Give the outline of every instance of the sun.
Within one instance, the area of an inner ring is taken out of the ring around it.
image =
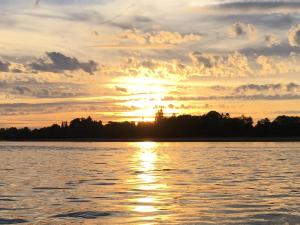
[[[124,113],[126,118],[131,118],[137,121],[153,121],[155,116],[156,111],[160,108],[164,108],[166,113],[172,113],[168,108],[168,104],[164,101],[164,97],[168,94],[169,90],[168,89],[169,83],[167,83],[163,80],[153,78],[145,77],[139,77],[135,78],[127,78],[122,81],[123,86],[130,92],[130,96],[128,96],[125,105],[132,108],[133,110],[129,112]]]

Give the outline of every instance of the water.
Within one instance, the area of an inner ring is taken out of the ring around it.
[[[300,224],[300,143],[135,143],[0,143],[0,224],[168,224]]]

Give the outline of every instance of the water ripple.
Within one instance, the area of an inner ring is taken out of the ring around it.
[[[21,219],[8,219],[0,218],[0,224],[17,224],[24,223],[28,223],[28,221]]]
[[[18,223],[39,224],[192,224],[257,225],[296,225],[300,224],[300,143],[153,143],[149,142],[137,143],[36,143],[10,143],[0,142],[0,219],[0,224],[14,224]]]
[[[110,216],[113,214],[109,212],[87,211],[83,211],[81,212],[72,212],[60,214],[54,216],[52,217],[61,218],[75,218],[92,219],[96,219],[100,217],[105,217]]]

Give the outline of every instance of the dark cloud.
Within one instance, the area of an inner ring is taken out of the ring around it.
[[[115,27],[125,30],[129,29],[133,29],[134,27],[132,23],[130,22],[111,22],[107,23],[107,24],[113,27]]]
[[[145,16],[139,15],[137,15],[121,21],[112,20],[114,21],[107,21],[107,23],[106,24],[110,26],[119,28],[125,30],[137,28],[137,29],[141,29],[145,31],[151,31],[153,27],[151,22],[153,22],[154,21],[150,18]]]
[[[23,71],[19,69],[15,68],[11,69],[11,72],[14,73],[22,73]]]
[[[300,3],[299,1],[291,0],[270,0],[260,1],[256,0],[248,1],[244,1],[238,0],[240,1],[220,1],[216,4],[209,5],[201,8],[205,9],[204,10],[219,12],[219,11],[224,13],[246,13],[261,12],[265,13],[266,11],[271,12],[277,13],[282,12],[287,12],[291,11],[294,12],[298,10],[300,10]]]
[[[0,59],[0,72],[9,72],[10,68],[9,70],[10,64],[10,63]]]
[[[300,99],[300,85],[292,82],[291,83],[285,84],[278,83],[272,84],[251,84],[241,85],[236,87],[226,86],[212,86],[208,88],[214,91],[214,95],[204,96],[168,96],[163,99],[166,101],[197,101],[230,100],[296,100]],[[217,94],[218,91],[226,92],[221,94]]]
[[[2,80],[0,80],[0,88],[3,89],[7,87],[7,85],[6,81]]]
[[[15,90],[17,94],[22,95],[28,95],[26,94],[31,93],[31,90],[29,88],[21,86],[18,86],[14,88],[14,92]]]
[[[291,53],[300,53],[300,47],[295,46],[295,47],[290,46],[287,42],[283,42],[280,44],[271,46],[271,47],[262,46],[245,48],[241,49],[240,52],[247,55],[257,55],[276,56],[288,57]]]
[[[124,102],[120,100],[114,100],[112,99],[107,101],[87,101],[83,102],[65,101],[58,102],[42,103],[22,103],[0,104],[0,115],[19,115],[42,114],[46,114],[60,112],[72,112],[76,111],[76,112],[80,111],[85,112],[97,111],[106,112],[119,112],[130,111],[137,108],[129,107],[117,104]]]
[[[217,23],[234,23],[237,21],[244,23],[249,23],[254,24],[260,27],[274,28],[274,27],[283,29],[287,29],[299,21],[299,15],[297,14],[281,14],[283,13],[273,14],[269,13],[267,14],[263,12],[259,14],[252,13],[254,14],[243,14],[241,10],[239,14],[228,15],[226,14],[219,14],[211,18]]]
[[[277,36],[273,34],[268,34],[270,35],[265,35],[264,40],[265,38],[265,42],[266,42],[268,47],[270,47],[275,46],[280,44],[280,41]]]
[[[225,55],[217,54],[205,54],[197,51],[195,52],[191,52],[189,55],[194,65],[199,70],[196,72],[202,76],[216,76],[223,77],[227,76],[227,77],[251,75],[254,74],[250,66],[248,59],[245,55],[241,54],[238,52],[234,52],[230,54],[223,54]],[[195,79],[195,74],[192,78]]]
[[[288,39],[291,46],[295,46],[300,47],[300,24],[297,25],[291,28],[290,32],[289,30]]]
[[[217,96],[210,96],[184,97],[179,97],[167,96],[162,100],[167,101],[201,101],[226,100],[242,100],[240,101],[247,100],[300,100],[300,94],[275,94],[271,95],[265,94],[253,94],[251,95],[237,95]]]
[[[249,39],[256,39],[257,32],[256,27],[252,24],[245,23],[239,22],[237,23],[235,23],[230,27],[229,32],[230,37],[235,38],[242,37],[246,37]]]
[[[216,6],[217,7],[231,9],[240,9],[249,10],[253,9],[256,10],[260,10],[281,9],[292,9],[299,8],[300,10],[300,2],[298,1],[277,0],[277,1],[272,0],[260,1],[255,0],[253,1],[238,1],[232,2],[222,3]]]
[[[212,86],[209,88],[215,91],[224,91],[228,89],[227,87],[219,85],[214,85],[216,86]]]
[[[45,58],[40,58],[38,59],[34,62],[30,64],[29,65],[30,68],[37,71],[59,72],[67,70],[71,71],[80,70],[80,69],[86,72],[91,74],[97,70],[97,68],[98,64],[94,61],[91,60],[87,62],[80,62],[78,59],[74,57],[70,57],[66,56],[61,53],[57,52],[47,52]]]
[[[295,83],[289,83],[287,86],[287,90],[290,92],[292,92],[300,90],[300,85],[299,85]]]
[[[284,87],[283,86],[282,84],[267,84],[263,85],[251,84],[247,84],[249,85],[244,85],[240,86],[235,89],[236,93],[241,93],[253,90],[258,91],[266,91],[271,90],[273,91],[280,90]]]
[[[12,82],[0,81],[0,93],[9,96],[17,96],[37,98],[69,98],[82,96],[86,96],[85,87],[86,86],[72,83],[67,83],[63,82],[57,83],[44,82],[42,83],[32,79],[33,80],[21,81],[16,81]]]
[[[35,6],[39,6],[39,5],[41,1],[42,0],[36,0],[35,2]]]
[[[198,64],[202,65],[207,68],[211,68],[215,66],[215,61],[217,61],[218,60],[214,58],[219,56],[212,56],[206,55],[201,52],[195,51],[190,54],[191,59],[197,63]]]
[[[265,84],[261,85],[257,84],[249,84],[240,86],[235,89],[235,95],[239,96],[240,95],[251,93],[255,92],[255,93],[263,95],[263,94],[267,93],[271,94],[270,93],[288,96],[288,95],[293,94],[300,94],[300,85],[292,82],[291,83],[285,84],[279,84],[281,83],[275,84]]]
[[[127,89],[119,86],[116,86],[115,89],[120,92],[126,93],[129,91]]]
[[[176,107],[172,104],[170,104],[169,103],[168,108],[173,109]]]
[[[142,16],[141,16],[135,16],[134,19],[135,22],[142,23],[148,23],[153,21],[148,17]]]

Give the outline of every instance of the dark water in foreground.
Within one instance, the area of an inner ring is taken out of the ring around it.
[[[15,224],[19,223],[30,224],[263,224],[300,224],[300,143],[9,143],[0,143],[0,224]]]

